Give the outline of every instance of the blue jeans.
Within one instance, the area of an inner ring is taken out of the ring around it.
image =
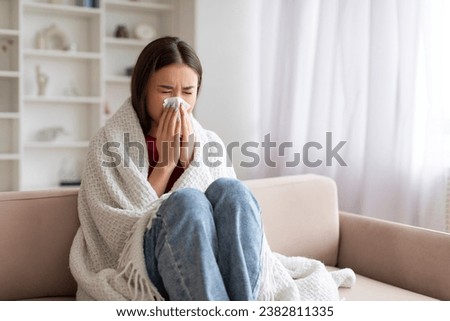
[[[168,300],[253,300],[257,297],[259,286],[259,278],[261,267],[262,229],[259,205],[249,190],[238,179],[220,178],[212,183],[204,193],[196,189],[188,188],[178,190],[162,203],[152,223],[152,227],[145,233],[144,248],[147,270],[151,280],[163,297]]]

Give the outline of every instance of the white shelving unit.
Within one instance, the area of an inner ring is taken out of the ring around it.
[[[21,110],[20,105],[20,76],[21,68],[19,59],[20,43],[20,35],[19,24],[20,20],[19,7],[19,3],[14,0],[0,0],[0,191],[14,190],[19,188],[20,154],[20,114]]]
[[[21,0],[22,23],[19,28],[22,39],[21,61],[24,67],[21,76],[23,91],[21,97],[22,113],[20,118],[21,126],[21,167],[19,188],[25,190],[58,187],[63,180],[78,181],[81,175],[80,171],[86,152],[89,140],[98,129],[101,123],[101,111],[103,90],[102,77],[102,48],[101,41],[103,26],[103,13],[101,9],[76,6],[76,2],[68,0],[60,2],[41,0]],[[40,92],[38,81],[38,67],[45,80],[44,92]]]
[[[57,188],[62,181],[75,181],[80,179],[89,140],[129,95],[131,78],[126,71],[133,66],[141,50],[153,39],[165,35],[178,35],[192,43],[193,38],[186,38],[186,33],[193,36],[194,20],[186,20],[186,5],[192,8],[195,0],[99,0],[96,8],[77,6],[77,0],[0,0],[0,191]],[[144,40],[135,38],[134,28],[141,23],[146,23],[155,29],[154,38]],[[117,38],[115,32],[118,25],[125,25],[129,34],[129,38]],[[38,69],[45,85],[44,91],[38,84]],[[57,134],[55,139],[49,134],[53,130]]]

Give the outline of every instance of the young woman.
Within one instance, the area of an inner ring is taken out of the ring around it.
[[[227,161],[223,144],[216,134],[202,128],[192,115],[202,83],[202,66],[194,50],[186,43],[175,37],[164,37],[151,42],[139,56],[132,75],[131,97],[96,135],[90,145],[87,165],[83,177],[79,197],[80,230],[75,238],[71,253],[71,269],[78,283],[78,299],[115,299],[150,298],[173,300],[254,300],[258,297],[263,237],[259,206],[249,190],[235,178],[234,171]],[[176,97],[178,102],[172,107],[164,107],[167,99]],[[120,136],[124,137],[121,147]]]

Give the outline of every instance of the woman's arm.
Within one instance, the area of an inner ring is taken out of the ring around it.
[[[159,164],[155,166],[148,178],[148,181],[155,191],[158,197],[159,197],[164,193],[170,177],[173,171],[173,169],[172,169],[167,166],[158,166]]]

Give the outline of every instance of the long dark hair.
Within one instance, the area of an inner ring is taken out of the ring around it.
[[[148,133],[151,127],[151,119],[147,111],[147,93],[148,81],[155,72],[168,65],[176,63],[182,63],[193,69],[198,75],[198,80],[197,95],[200,89],[202,78],[202,67],[199,58],[191,46],[177,37],[164,37],[155,40],[148,44],[143,50],[139,56],[133,71],[131,83],[131,100],[133,107],[137,114],[144,134]]]

